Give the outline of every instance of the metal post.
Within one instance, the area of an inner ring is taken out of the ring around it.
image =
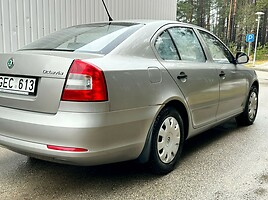
[[[261,15],[265,14],[262,12],[258,12],[255,14],[259,16],[258,17],[257,22],[258,20],[257,29],[257,33],[255,42],[254,57],[253,61],[253,65],[255,68],[256,54],[258,42],[258,38],[259,30]]]
[[[248,45],[248,56],[250,56],[251,44],[251,42],[249,42]]]

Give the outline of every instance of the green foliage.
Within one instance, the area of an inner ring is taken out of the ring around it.
[[[192,5],[187,1],[178,1],[177,6],[178,7],[177,10],[177,20],[180,21],[191,23],[192,23],[191,17],[192,13],[191,11],[194,9],[193,5]]]
[[[228,47],[230,51],[231,51],[233,55],[236,55],[237,51],[237,47],[235,43],[231,42],[232,43],[229,43]]]
[[[247,45],[245,41],[246,34],[252,33],[256,34],[256,29],[257,25],[255,12],[260,11],[268,13],[268,0],[200,0],[177,0],[177,20],[198,25],[211,31],[215,34],[224,42],[233,47],[237,46],[237,49],[244,49]],[[267,14],[262,16],[260,26],[260,34],[264,35],[265,32],[268,28],[268,14]],[[268,38],[265,34],[265,36],[259,37],[263,39],[260,41],[263,46],[267,41],[268,43]],[[231,44],[233,43],[237,45]]]
[[[257,3],[257,7],[258,11],[264,11],[266,7],[267,9],[268,6],[268,1],[266,0],[258,0]]]
[[[258,60],[268,60],[268,42],[266,45],[258,47],[257,49],[256,58]]]

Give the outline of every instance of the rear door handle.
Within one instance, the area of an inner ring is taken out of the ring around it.
[[[181,72],[177,77],[177,79],[186,79],[188,76],[183,72]]]

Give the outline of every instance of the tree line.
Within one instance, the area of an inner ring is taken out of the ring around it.
[[[257,27],[257,17],[256,12],[264,12],[265,14],[261,16],[259,34],[258,42],[262,46],[268,43],[268,0],[177,0],[177,20],[180,21],[195,24],[199,26],[203,27],[209,30],[215,34],[229,46],[235,43],[236,49],[243,51],[247,47],[246,38],[246,34],[250,34],[252,33],[256,35]]]

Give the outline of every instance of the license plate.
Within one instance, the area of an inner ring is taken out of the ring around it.
[[[29,95],[34,95],[36,86],[36,79],[34,78],[19,77],[7,76],[0,75],[0,90],[1,92],[10,93],[20,94]]]

